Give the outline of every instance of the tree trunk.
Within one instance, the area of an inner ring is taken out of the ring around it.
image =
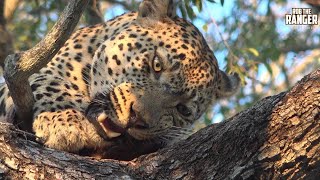
[[[44,148],[43,146],[31,141],[33,135],[26,134],[16,129],[10,124],[0,123],[0,177],[6,177],[14,179],[32,178],[37,179],[169,179],[319,179],[320,175],[320,69],[300,80],[290,91],[273,96],[264,98],[252,107],[221,123],[209,126],[199,131],[187,139],[148,155],[143,156],[131,161],[99,160]]]

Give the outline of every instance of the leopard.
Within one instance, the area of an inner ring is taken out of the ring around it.
[[[160,5],[148,1],[144,1],[140,4],[138,12],[128,12],[103,23],[81,28],[75,31],[49,63],[38,72],[30,76],[29,80],[35,100],[33,107],[33,121],[32,128],[36,137],[43,142],[46,147],[74,153],[80,152],[84,149],[92,149],[98,151],[109,151],[113,145],[125,139],[129,139],[140,142],[160,141],[163,145],[182,135],[213,103],[220,99],[229,97],[236,93],[240,86],[239,76],[235,73],[228,74],[219,69],[217,61],[213,53],[199,29],[187,20],[176,15],[171,1],[159,1]],[[6,84],[2,84],[0,88],[0,120],[12,118],[11,112],[14,112],[14,104]],[[161,8],[161,3],[166,3],[165,8]]]

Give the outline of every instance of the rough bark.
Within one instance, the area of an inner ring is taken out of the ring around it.
[[[40,145],[31,141],[32,135],[25,134],[8,124],[0,123],[0,176],[21,179],[27,177],[38,179],[89,179],[93,178],[100,179],[316,179],[320,177],[320,68],[318,70],[305,77],[289,91],[273,96],[264,98],[252,107],[221,123],[209,126],[199,131],[187,139],[148,155],[140,157],[131,161],[99,160],[44,148]]]
[[[24,52],[8,55],[5,61],[5,69],[4,76],[12,97],[15,106],[15,110],[18,118],[18,124],[21,124],[21,128],[27,131],[31,132],[32,126],[32,109],[34,102],[33,94],[30,86],[28,80],[30,76],[38,71],[48,63],[58,51],[69,37],[76,26],[89,0],[70,0],[64,11],[62,13],[59,19],[48,34],[37,44],[31,49]]]

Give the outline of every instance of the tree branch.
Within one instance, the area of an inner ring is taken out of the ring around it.
[[[88,179],[93,178],[102,179],[219,179],[316,179],[320,174],[320,68],[305,77],[293,87],[290,91],[273,96],[264,98],[252,107],[221,123],[204,128],[187,139],[153,153],[128,162],[111,160],[99,160],[58,151],[51,150],[31,141],[9,124],[0,123],[0,176],[16,179],[22,179],[26,177],[37,179],[43,177],[47,179]]]
[[[301,43],[299,44],[295,44],[291,46],[287,44],[287,45],[281,48],[280,49],[281,52],[286,53],[291,52],[295,52],[297,53],[301,51],[305,51],[309,50],[320,49],[319,44],[305,45],[307,44]]]
[[[16,54],[9,55],[6,59],[5,66],[5,71],[4,76],[12,97],[14,103],[18,118],[18,124],[22,124],[21,128],[27,131],[31,131],[32,123],[32,108],[34,103],[34,99],[32,91],[28,81],[28,79],[30,76],[38,71],[48,63],[58,51],[69,37],[77,24],[82,13],[87,5],[89,0],[70,0],[68,4],[64,10],[58,21],[44,39],[31,49],[27,51]]]
[[[86,21],[89,25],[93,25],[104,22],[104,20],[100,10],[99,2],[96,0],[90,0],[88,7],[86,9]]]
[[[12,179],[25,179],[21,177],[28,177],[31,179],[41,179],[41,177],[47,179],[93,179],[91,178],[99,179],[107,177],[113,179],[120,177],[125,175],[125,170],[121,165],[127,164],[110,160],[102,161],[104,160],[98,161],[88,157],[80,157],[74,154],[71,154],[44,148],[40,145],[28,139],[21,131],[17,131],[14,126],[7,123],[0,123],[0,175],[0,179],[7,179],[3,176],[9,177]],[[50,155],[47,158],[44,154]],[[24,154],[21,152],[27,150]],[[14,140],[9,142],[8,139]]]
[[[122,6],[126,9],[130,11],[132,11],[136,9],[136,8],[129,4],[125,1],[111,0],[104,0],[104,1],[114,4],[118,4]],[[134,1],[131,3],[136,3]]]

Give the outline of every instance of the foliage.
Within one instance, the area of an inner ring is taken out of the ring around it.
[[[196,18],[196,15],[192,7],[193,6],[195,6],[199,12],[201,12],[203,8],[203,0],[183,0],[182,4],[180,1],[179,5],[179,9],[181,12],[183,18],[187,18],[188,17],[192,20]],[[213,3],[217,3],[216,0],[207,0],[208,2]],[[220,0],[221,5],[223,6],[224,2],[224,0]]]

